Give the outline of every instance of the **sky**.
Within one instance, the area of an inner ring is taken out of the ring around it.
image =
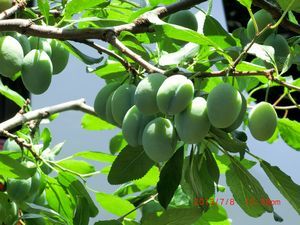
[[[47,92],[40,96],[32,95],[32,105],[33,109],[60,103],[85,97],[87,104],[92,105],[95,97],[98,92],[104,84],[104,81],[100,79],[94,74],[87,74],[85,65],[71,55],[67,68],[60,74],[53,77],[52,83]],[[109,152],[109,139],[119,132],[119,130],[107,131],[88,131],[81,129],[80,122],[83,112],[64,112],[54,121],[46,126],[50,128],[53,134],[53,144],[65,141],[65,145],[59,157],[63,158],[80,151],[92,150],[95,151]],[[271,145],[267,143],[256,141],[249,135],[249,139],[248,143],[250,150],[255,154],[266,160],[273,165],[277,165],[293,179],[296,183],[300,184],[300,178],[299,174],[300,166],[300,153],[292,149],[281,141],[279,141]],[[280,200],[280,205],[275,206],[275,211],[286,220],[279,224],[286,225],[294,224],[299,221],[299,216],[276,189],[271,183],[260,167],[256,164],[250,171],[260,182],[272,200]],[[247,215],[236,204],[233,206],[224,206],[232,220],[232,225],[251,225],[255,223],[255,225],[270,225],[277,224],[273,219],[272,214],[265,214],[259,218],[252,218]],[[111,193],[118,187],[109,185],[106,180],[106,176],[99,175],[89,180],[89,186],[96,190]],[[224,13],[222,9],[221,0],[216,0],[211,14],[218,19],[222,25],[226,28]],[[84,53],[93,56],[98,56],[96,52],[87,47],[80,46]],[[98,219],[108,219],[114,217],[100,209],[100,215],[94,221]],[[233,198],[228,188],[225,193],[220,193],[217,196],[227,199]],[[220,183],[226,186],[226,181],[222,176]],[[255,160],[249,156],[248,159]]]

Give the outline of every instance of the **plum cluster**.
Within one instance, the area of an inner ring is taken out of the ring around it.
[[[1,37],[0,38],[0,75],[13,79],[19,73],[21,73],[22,80],[27,90],[34,94],[42,94],[49,88],[53,74],[57,74],[63,71],[67,64],[69,57],[69,53],[58,40],[53,39],[51,40],[35,37],[31,37],[27,38],[27,36],[10,32]]]
[[[244,120],[247,108],[247,102],[243,95],[239,92],[231,85],[227,83],[222,83],[217,86],[208,94],[207,98],[196,96],[193,83],[186,77],[182,75],[173,75],[169,77],[158,73],[150,74],[140,81],[137,85],[125,83],[121,85],[116,82],[110,83],[100,90],[94,102],[94,108],[97,115],[102,119],[122,128],[123,135],[128,144],[135,147],[142,146],[149,157],[153,160],[157,162],[167,161],[173,154],[179,139],[187,144],[196,144],[202,141],[208,134],[212,127],[217,128],[229,133],[237,129]],[[249,116],[249,127],[252,134],[256,139],[263,141],[269,139],[273,134],[277,125],[277,116],[275,111],[269,103],[261,102],[254,107]]]

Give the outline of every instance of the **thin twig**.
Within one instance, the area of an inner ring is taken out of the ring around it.
[[[84,41],[80,41],[78,42],[83,43],[97,50],[100,54],[103,53],[104,53],[114,58],[120,62],[125,68],[128,72],[132,72],[134,74],[138,74],[138,72],[130,63],[120,56],[113,51],[110,50],[97,44],[96,43],[91,41],[86,40]]]
[[[148,71],[146,72],[153,73],[155,72],[160,73],[165,73],[165,71],[157,67],[156,67],[145,60],[139,55],[134,52],[125,46],[122,42],[118,40],[116,36],[112,36],[110,40],[109,41],[110,44],[115,47],[123,53],[135,61]]]
[[[0,124],[0,132],[2,132],[6,130],[8,131],[31,120],[41,119],[49,117],[51,115],[61,112],[72,110],[76,110],[80,111],[96,116],[94,109],[90,106],[86,105],[84,99],[78,99],[80,100],[76,100],[63,103],[43,108],[28,112],[24,114],[17,114],[12,118],[1,123]]]
[[[297,109],[297,108],[300,109],[300,105],[293,105],[291,106],[273,106],[275,109],[280,110],[284,110]]]
[[[0,13],[0,20],[2,20],[8,18],[13,15],[18,11],[21,9],[24,9],[26,5],[26,1],[23,0],[19,2],[10,8]]]

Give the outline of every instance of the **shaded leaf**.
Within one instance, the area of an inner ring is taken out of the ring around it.
[[[127,144],[127,143],[122,134],[123,133],[120,133],[116,135],[110,140],[109,147],[110,153],[114,155],[115,154],[121,151]]]
[[[290,176],[289,176],[282,171],[281,171],[279,167],[275,166],[271,166],[268,162],[264,161],[261,161],[260,165],[266,173],[274,185],[280,192],[289,202],[300,215],[300,185],[294,183]]]
[[[230,169],[226,172],[226,177],[227,185],[229,186],[235,200],[239,205],[248,215],[253,217],[257,217],[261,216],[265,212],[273,212],[273,206],[271,205],[264,204],[260,201],[264,200],[268,200],[269,198],[260,183],[245,169],[241,163],[237,160],[230,156],[231,163],[229,166]]]
[[[16,92],[12,90],[7,86],[2,84],[1,78],[0,81],[0,94],[4,96],[14,102],[20,107],[24,106],[25,100],[21,95]]]
[[[209,210],[203,214],[197,222],[192,225],[231,225],[231,224],[230,220],[229,220],[225,209],[220,205],[212,205],[214,206],[210,206]]]
[[[111,184],[120,184],[143,177],[147,172],[154,164],[154,162],[149,158],[141,147],[138,147],[134,148],[128,145],[120,152],[115,161],[113,163],[110,171],[108,177],[108,182]]]
[[[183,164],[184,154],[184,149],[185,148],[181,147],[175,153],[172,157],[164,166],[161,171],[160,176],[159,182],[157,183],[158,199],[159,203],[165,208],[167,208],[175,192],[179,185],[181,180]]]

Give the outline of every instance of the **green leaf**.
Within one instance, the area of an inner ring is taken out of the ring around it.
[[[68,160],[63,160],[55,163],[62,167],[69,170],[76,172],[80,174],[87,174],[95,172],[95,167],[85,161],[78,160],[66,159]]]
[[[74,154],[73,157],[79,157],[90,160],[97,161],[104,163],[112,163],[115,159],[116,157],[106,153],[90,151],[86,151],[84,152],[79,152]]]
[[[204,213],[197,222],[192,225],[231,225],[231,224],[230,220],[229,220],[225,209],[220,205],[212,205],[207,212]]]
[[[135,209],[135,206],[128,201],[117,196],[100,192],[99,192],[97,193],[96,194],[96,198],[97,202],[101,205],[102,208],[111,213],[118,216],[122,216],[131,211]],[[136,217],[137,212],[135,211],[133,211],[133,212],[126,216],[126,218],[133,219],[137,218]]]
[[[202,210],[198,208],[172,208],[165,211],[160,215],[155,214],[148,214],[142,217],[141,222],[142,225],[190,225],[197,221],[202,214]]]
[[[88,130],[94,131],[95,130],[110,130],[115,129],[115,126],[95,116],[89,114],[85,114],[82,119],[81,122],[82,128]]]
[[[175,153],[172,157],[164,166],[161,171],[160,176],[159,182],[157,183],[158,199],[159,203],[165,208],[167,208],[175,192],[179,185],[181,180],[183,164],[184,154],[184,149],[185,148],[181,147]]]
[[[149,2],[151,5],[152,6],[156,6],[160,4],[166,5],[176,2],[176,0],[160,0],[162,1],[154,0],[149,0]]]
[[[238,2],[247,8],[250,9],[252,4],[252,0],[237,0]]]
[[[277,166],[273,166],[269,164],[269,163],[265,161],[261,161],[260,165],[266,173],[274,185],[280,192],[289,202],[300,215],[300,185],[294,183],[290,176],[289,176],[282,171]]]
[[[220,173],[219,168],[215,159],[212,153],[209,149],[205,149],[205,155],[207,162],[208,172],[210,175],[213,181],[217,184],[219,183]]]
[[[80,60],[86,64],[89,65],[97,63],[100,63],[103,59],[103,57],[98,58],[94,58],[84,54],[78,49],[68,42],[66,41],[62,42],[60,42],[64,47],[67,50],[73,55]]]
[[[226,155],[218,156],[220,155],[214,155],[215,158],[221,174],[225,174],[228,169],[229,171],[229,166],[231,163],[231,162],[230,158]],[[249,160],[244,158],[244,159],[240,161],[238,157],[235,156],[234,158],[237,160],[239,160],[240,164],[242,164],[244,168],[248,169],[248,170],[252,168],[252,167],[256,165],[256,162],[254,161]]]
[[[1,151],[3,152],[0,152],[0,176],[2,176],[5,178],[19,178],[26,179],[33,176],[36,171],[36,168],[29,168],[20,163],[20,160],[22,156],[22,152]]]
[[[108,177],[108,182],[111,184],[120,184],[143,177],[147,172],[154,164],[154,162],[149,158],[141,147],[138,147],[134,148],[128,145],[122,150],[113,163],[110,171]]]
[[[73,220],[73,224],[76,225],[89,225],[89,208],[85,206],[89,204],[88,203],[87,200],[83,197],[78,195],[76,203],[77,201],[76,212]]]
[[[99,221],[94,224],[95,225],[122,225],[122,223],[116,220],[107,220],[105,221]]]
[[[158,168],[156,167],[152,167],[146,174],[145,176],[144,176],[140,179],[134,181],[135,184],[141,189],[145,189],[149,187],[150,186],[156,186],[156,185],[159,180],[160,172]]]
[[[20,107],[24,106],[25,100],[21,95],[16,92],[12,90],[7,86],[2,84],[1,78],[0,81],[0,94],[11,100],[15,103]]]
[[[76,14],[83,11],[83,10],[96,6],[110,1],[104,0],[72,0],[67,2],[65,9],[65,17],[68,18],[72,16],[74,14]]]
[[[290,120],[286,118],[282,119],[279,119],[278,122],[278,130],[279,128],[280,135],[284,141],[286,143],[295,150],[300,151],[300,134],[299,132],[300,128],[300,124],[299,122]]]
[[[230,156],[231,163],[229,167],[230,168],[226,173],[226,177],[227,185],[229,186],[235,200],[244,211],[246,213],[250,216],[255,217],[259,217],[265,212],[273,212],[273,206],[261,203],[262,200],[268,200],[269,198],[260,183],[249,173],[247,169],[246,169],[240,164],[238,160],[237,160]]]
[[[63,217],[66,222],[66,224],[72,224],[73,219],[74,207],[72,204],[70,199],[63,187],[59,184],[57,180],[51,177],[48,177],[47,180],[46,193],[48,205],[49,207],[57,212]]]
[[[198,15],[200,16],[200,21],[204,21],[203,28],[203,34],[219,46],[220,48],[225,49],[236,45],[236,43],[234,39],[222,26],[217,20],[210,16],[205,14],[206,13],[202,12]]]
[[[43,142],[43,149],[47,149],[45,148],[49,147],[50,144],[52,140],[52,138],[50,130],[48,128],[44,128],[41,134],[40,138]]]
[[[177,25],[171,24],[166,23],[158,18],[156,15],[152,15],[149,19],[150,22],[153,23],[157,34],[163,34],[171,38],[188,42],[190,42],[202,45],[207,45],[214,46],[217,50],[220,47],[209,38],[202,34],[198,33],[197,32]]]
[[[45,18],[47,23],[48,23],[49,17],[49,15],[50,5],[48,0],[39,0],[37,1],[39,9],[41,13]]]
[[[109,147],[110,153],[114,155],[115,154],[121,151],[127,144],[126,140],[124,138],[122,133],[120,133],[116,135],[110,140]]]
[[[59,183],[68,189],[72,195],[75,199],[79,196],[82,197],[86,200],[87,204],[86,203],[85,207],[88,208],[90,218],[91,217],[95,217],[98,213],[98,209],[94,203],[86,189],[86,187],[74,176],[68,173],[64,172],[60,172],[58,178]]]
[[[98,76],[102,78],[107,80],[111,79],[115,79],[120,78],[125,79],[128,74],[126,70],[123,65],[119,62],[118,62],[111,60],[106,60],[108,61],[94,70],[89,72],[95,73]]]

